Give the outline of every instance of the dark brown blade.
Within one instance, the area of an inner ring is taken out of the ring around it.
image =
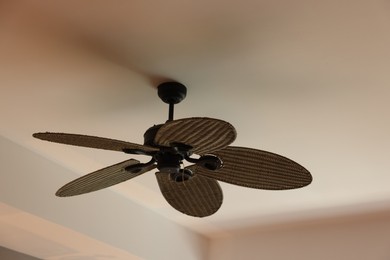
[[[73,134],[44,132],[46,133],[37,133],[33,134],[33,137],[43,140],[59,143],[78,146],[85,147],[101,149],[117,151],[122,151],[125,149],[139,149],[145,151],[158,151],[155,148],[148,146],[131,143],[123,141],[99,137],[85,135]]]
[[[155,143],[164,146],[170,146],[171,143],[181,143],[192,146],[194,148],[192,151],[197,154],[219,150],[226,147],[234,141],[236,137],[236,129],[229,123],[218,119],[206,118],[189,118],[170,121],[163,125],[158,131],[154,139]]]
[[[312,176],[306,169],[297,163],[285,157],[272,153],[255,149],[230,146],[222,150],[211,153],[217,156],[223,161],[223,167],[215,171],[211,171],[195,165],[189,167],[190,170],[195,170],[197,174],[236,185],[259,189],[272,190],[280,190],[300,188],[309,185],[312,181]]]
[[[126,167],[139,164],[139,161],[132,159],[130,159],[114,165],[101,169],[81,177],[70,182],[59,189],[55,194],[60,197],[65,197],[83,194],[109,187],[116,184],[120,183],[135,177],[153,169],[157,166],[151,165],[143,167],[143,168],[135,173],[129,172],[125,170]]]
[[[185,214],[196,217],[205,217],[214,214],[220,207],[222,205],[223,197],[222,191],[217,181],[199,175],[195,175],[189,180],[181,182],[176,182],[170,178],[169,174],[160,172],[156,172],[156,177],[161,191],[164,197],[171,206],[177,210]]]

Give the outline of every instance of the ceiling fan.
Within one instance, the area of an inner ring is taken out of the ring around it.
[[[151,158],[149,162],[144,163],[131,159],[119,163],[96,171],[74,180],[60,188],[55,194],[60,197],[73,196],[99,190],[128,180],[157,168],[156,176],[159,187],[164,197],[171,206],[182,213],[196,217],[204,217],[214,214],[222,204],[223,196],[222,191],[217,181],[221,181],[236,185],[253,188],[269,190],[283,190],[303,187],[311,183],[312,177],[308,170],[297,163],[285,157],[269,152],[244,147],[228,146],[236,139],[236,130],[230,123],[217,119],[202,117],[196,117],[174,120],[174,105],[182,101],[186,96],[187,90],[185,86],[176,82],[166,82],[158,85],[158,94],[162,101],[169,104],[169,115],[166,123],[152,126],[145,132],[143,145],[105,138],[85,135],[46,132],[34,133],[33,137],[43,140],[64,144],[123,152],[129,154],[147,155]],[[183,161],[193,164],[187,167],[183,167]]]

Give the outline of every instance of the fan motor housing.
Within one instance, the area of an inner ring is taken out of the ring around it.
[[[151,127],[144,133],[144,145],[155,147],[157,147],[157,146],[154,142],[154,140],[158,130],[163,126],[163,124],[159,124]]]

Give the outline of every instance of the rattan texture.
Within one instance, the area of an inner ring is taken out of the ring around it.
[[[196,217],[205,217],[213,214],[221,207],[223,200],[223,196],[222,191],[217,181],[198,175],[194,176],[188,180],[183,182],[176,182],[170,178],[169,174],[157,172],[156,177],[161,191],[164,197],[171,206],[177,210],[185,214]]]
[[[70,182],[62,187],[57,191],[56,195],[60,197],[65,197],[83,194],[109,187],[116,184],[126,181],[142,174],[155,168],[155,165],[145,167],[140,171],[136,173],[132,173],[125,170],[126,166],[135,165],[139,163],[139,161],[132,159],[130,159],[114,165],[101,169],[81,177]]]
[[[312,181],[312,176],[304,167],[293,161],[283,156],[268,152],[249,148],[231,146],[211,154],[218,156],[223,162],[223,167],[215,171],[211,171],[195,165],[188,167],[197,174],[232,184],[246,187],[269,190],[280,190],[300,188],[309,185]]]
[[[195,117],[193,118],[188,118],[176,120],[168,122],[159,129],[154,140],[156,144],[163,146],[170,146],[171,143],[182,143],[193,147],[193,152],[197,154],[219,150],[226,147],[234,141],[236,137],[236,129],[229,123],[219,119]]]
[[[100,137],[85,135],[74,134],[62,133],[56,133],[46,132],[44,133],[37,133],[33,134],[33,137],[43,140],[58,143],[71,145],[92,148],[117,151],[122,151],[125,149],[138,149],[146,151],[157,151],[157,149],[149,146],[141,145],[118,140]]]

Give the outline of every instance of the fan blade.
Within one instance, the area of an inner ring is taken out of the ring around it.
[[[154,140],[156,144],[164,146],[170,146],[171,143],[182,143],[193,147],[192,151],[195,153],[200,154],[217,150],[224,148],[233,142],[236,137],[236,129],[229,123],[218,119],[206,118],[188,118],[170,121],[164,124],[158,131]]]
[[[177,182],[171,179],[168,173],[157,172],[156,176],[161,192],[168,203],[177,210],[185,214],[196,217],[205,217],[214,214],[220,207],[222,205],[223,197],[222,191],[217,181],[199,175],[195,175],[188,180],[181,182]]]
[[[312,181],[312,176],[306,169],[297,163],[285,157],[273,153],[249,148],[230,146],[222,150],[211,153],[217,156],[222,160],[223,164],[222,168],[214,171],[208,170],[200,166],[194,165],[187,168],[193,171],[195,170],[197,174],[232,184],[242,186],[253,188],[269,190],[280,190],[300,188],[309,185]]]
[[[140,164],[138,160],[130,159],[114,165],[109,166],[86,175],[76,179],[70,182],[59,189],[55,194],[60,197],[65,197],[83,194],[109,187],[122,182],[126,181],[144,173],[153,169],[157,166],[153,165],[148,165]],[[133,173],[125,170],[126,167],[131,166],[135,166],[139,164],[143,166]]]
[[[123,151],[126,149],[131,149],[142,150],[147,152],[152,151],[157,151],[157,149],[149,146],[142,145],[111,139],[93,136],[74,134],[44,132],[46,133],[34,133],[33,137],[43,140],[59,143],[78,146],[116,151]]]

